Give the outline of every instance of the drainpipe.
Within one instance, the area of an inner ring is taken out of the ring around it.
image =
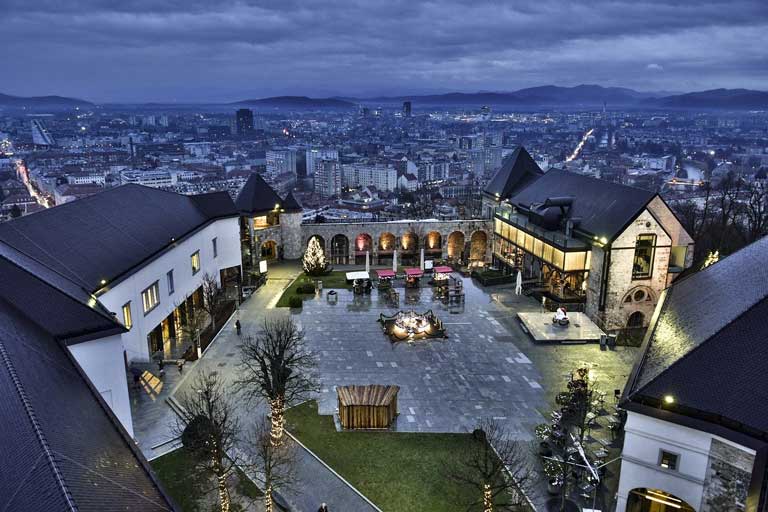
[[[599,311],[605,311],[606,299],[611,256],[611,248],[609,244],[603,247],[604,254],[603,265],[600,287],[599,304]]]

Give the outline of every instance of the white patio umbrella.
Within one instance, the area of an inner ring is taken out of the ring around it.
[[[392,271],[396,273],[397,271],[397,251],[396,248],[393,252],[393,258]]]
[[[425,254],[424,248],[421,248],[420,251],[420,268],[422,271],[424,270]]]
[[[521,295],[522,291],[522,274],[520,270],[518,270],[516,278],[516,282],[515,293],[517,295]]]
[[[366,251],[365,268],[365,272],[368,273],[370,272],[370,256],[369,251]]]

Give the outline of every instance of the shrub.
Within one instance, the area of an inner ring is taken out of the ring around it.
[[[297,296],[291,296],[289,299],[289,307],[292,308],[302,308],[303,302],[302,298]]]
[[[296,292],[300,294],[314,294],[315,292],[315,285],[311,283],[300,284],[296,289]]]

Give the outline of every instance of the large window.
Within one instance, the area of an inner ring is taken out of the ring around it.
[[[173,294],[175,290],[174,277],[173,269],[172,269],[167,272],[167,281],[168,291],[169,295]]]
[[[199,250],[197,251],[191,255],[191,263],[192,271],[193,275],[197,273],[200,269],[200,254]]]
[[[131,304],[129,300],[129,302],[123,305],[122,308],[123,319],[123,323],[126,328],[130,330],[132,326]]]
[[[632,279],[646,279],[651,277],[654,257],[654,249],[656,240],[656,236],[652,234],[644,234],[637,237],[633,261]]]
[[[142,292],[143,311],[145,315],[155,308],[159,303],[159,285],[157,281]]]

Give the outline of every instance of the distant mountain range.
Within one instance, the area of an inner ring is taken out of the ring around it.
[[[768,92],[739,89],[720,89],[682,94],[642,92],[627,88],[613,87],[604,87],[597,85],[581,85],[573,87],[564,87],[548,85],[509,92],[447,93],[446,94],[389,96],[366,98],[345,97],[317,98],[286,96],[241,101],[234,104],[274,108],[318,108],[351,109],[361,104],[375,106],[413,101],[414,107],[424,106],[437,107],[477,106],[484,105],[513,108],[552,107],[600,107],[604,105],[616,107],[690,109],[768,109]]]
[[[304,108],[321,109],[325,108],[332,109],[347,109],[356,108],[357,103],[338,98],[311,98],[304,96],[279,96],[259,99],[251,99],[239,101],[231,104],[275,108]]]
[[[57,96],[47,96],[25,97],[15,96],[0,94],[0,107],[23,108],[71,108],[81,106],[92,106],[93,104],[87,101],[79,99]]]
[[[499,108],[534,108],[553,107],[568,108],[609,106],[613,107],[675,109],[719,109],[742,110],[768,110],[768,92],[743,89],[719,89],[681,94],[642,92],[622,87],[604,87],[597,85],[581,85],[570,87],[548,85],[507,92],[450,93],[429,95],[389,96],[366,98],[343,97],[313,98],[302,96],[282,96],[243,100],[228,104],[273,109],[322,109],[351,110],[362,104],[372,106],[399,104],[405,101],[412,101],[414,107],[450,107],[487,105]],[[80,106],[93,106],[90,102],[80,99],[57,96],[23,97],[0,94],[0,107],[11,108],[50,109],[72,108]],[[169,106],[156,102],[153,106]]]

